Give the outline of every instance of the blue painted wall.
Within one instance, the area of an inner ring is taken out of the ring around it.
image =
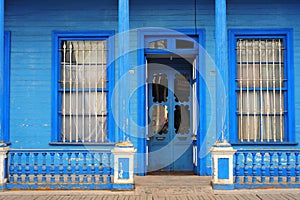
[[[5,10],[5,29],[11,32],[12,37],[11,42],[11,102],[10,125],[12,148],[60,148],[48,146],[51,136],[51,90],[52,34],[52,30],[115,30],[117,26],[117,2],[113,1],[96,1],[90,0],[84,1],[62,1],[58,0],[50,1],[41,1],[35,0],[28,2],[20,0],[15,0],[11,1],[6,1]]]
[[[10,139],[12,148],[67,148],[65,147],[54,147],[49,145],[51,138],[51,71],[52,55],[51,38],[53,30],[113,30],[117,31],[118,12],[117,0],[112,1],[108,0],[101,1],[93,0],[54,0],[50,1],[30,0],[5,0],[5,30],[11,31],[11,75],[10,102],[11,106],[10,117]],[[150,1],[130,0],[130,29],[146,27],[160,27],[178,29],[205,28],[205,44],[207,52],[207,85],[213,89],[207,92],[207,128],[206,147],[201,155],[206,156],[208,150],[215,140],[215,123],[214,114],[215,96],[214,87],[215,81],[213,60],[214,56],[214,0],[197,0],[196,13],[196,19],[195,14],[194,0],[175,0],[171,1],[165,0],[154,0]],[[270,1],[266,0],[246,0],[242,1],[236,0],[228,0],[227,11],[228,28],[294,28],[294,58],[295,80],[295,102],[296,140],[300,143],[300,79],[300,71],[297,67],[300,63],[300,26],[299,19],[300,2],[279,0]],[[138,97],[136,93],[131,97],[130,106],[131,119],[137,123],[139,116],[139,112],[137,108]],[[136,52],[131,52],[130,57],[130,68],[134,69],[138,62]],[[133,73],[130,80],[130,88],[135,89],[137,82],[137,73]],[[207,173],[210,173],[210,156],[207,156]],[[133,35],[131,45],[136,45],[137,35]],[[132,125],[130,131],[136,135],[137,129]],[[116,76],[118,71],[116,67]]]

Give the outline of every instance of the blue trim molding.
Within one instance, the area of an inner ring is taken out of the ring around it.
[[[59,86],[60,70],[60,58],[59,51],[62,40],[107,40],[107,47],[108,51],[107,56],[107,75],[108,81],[106,90],[108,95],[107,98],[107,107],[108,111],[107,118],[107,135],[108,139],[104,143],[110,143],[114,142],[114,127],[115,127],[113,118],[111,114],[112,112],[112,107],[111,102],[112,92],[114,85],[114,40],[109,37],[114,36],[114,31],[53,31],[52,38],[52,93],[52,136],[51,140],[50,145],[59,145],[60,142],[63,145],[60,140],[60,123],[61,125],[59,114],[58,112],[61,105],[60,104]],[[65,145],[70,145],[73,143],[68,143]]]
[[[284,62],[285,69],[284,70],[284,78],[286,79],[284,91],[286,91],[284,96],[285,100],[284,108],[287,112],[284,122],[285,134],[283,143],[279,141],[277,142],[271,141],[271,145],[296,145],[295,138],[295,121],[294,98],[294,79],[293,42],[293,29],[228,29],[229,41],[229,68],[230,72],[229,79],[229,88],[230,104],[229,108],[230,122],[230,140],[231,144],[235,145],[242,145],[240,141],[238,141],[237,130],[237,119],[236,110],[237,106],[236,85],[236,51],[235,53],[236,45],[236,40],[239,38],[263,39],[264,38],[278,38],[283,39],[285,47]],[[251,141],[249,142],[243,142],[244,145],[250,145],[254,144],[265,145],[269,145],[269,142],[257,142]]]
[[[4,87],[3,91],[4,97],[2,98],[4,102],[3,103],[3,113],[4,111],[3,118],[3,127],[4,137],[4,141],[6,144],[10,144],[10,129],[9,125],[10,107],[10,48],[11,50],[10,43],[11,39],[9,38],[11,37],[10,32],[6,31],[5,30],[4,37],[4,82],[3,80]]]
[[[5,55],[4,46],[4,0],[0,0],[0,48],[1,46],[0,55],[0,95],[1,93],[0,102],[0,143],[4,143],[5,142],[4,135],[4,101],[3,97],[4,93],[4,77],[5,79],[4,70],[4,57],[5,59],[4,53]]]
[[[10,144],[9,139],[10,141],[9,130],[9,126],[10,104],[10,32],[6,31],[5,30],[2,41],[0,43],[3,43],[3,52],[0,53],[1,55],[1,61],[0,63],[1,69],[0,71],[2,71],[0,77],[1,82],[0,86],[1,96],[0,104],[1,106],[0,111],[1,109],[0,122],[1,120],[0,129],[0,144],[2,141],[3,145],[8,145]]]

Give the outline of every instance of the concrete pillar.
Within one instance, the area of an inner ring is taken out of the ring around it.
[[[227,53],[228,49],[227,42],[227,36],[226,13],[226,0],[215,0],[215,60],[217,73],[216,80],[216,131],[217,137],[221,136],[221,140],[229,139],[228,132],[228,119],[227,115],[228,111],[228,82],[228,60]]]
[[[213,189],[217,189],[224,190],[234,189],[233,168],[233,156],[236,152],[228,142],[224,141],[225,142],[218,142],[211,148],[212,158],[212,167],[213,171],[212,180],[212,185]]]
[[[128,72],[129,68],[128,49],[129,51],[129,32],[128,34],[129,26],[129,0],[118,0],[118,57],[118,80],[125,80],[121,78],[124,74]],[[118,141],[122,142],[129,138],[125,135],[129,133],[128,114],[128,103],[129,101],[127,97],[128,91],[129,91],[128,86],[128,80],[126,80],[126,83],[120,83],[121,88],[119,88],[119,95],[118,102],[119,100],[118,115],[119,115],[118,120]]]
[[[131,142],[127,141],[124,142],[118,143],[117,143],[115,147],[112,151],[112,152],[114,156],[114,185],[119,189],[134,189],[134,176],[133,178],[134,172],[134,155],[136,151],[133,146]]]
[[[1,190],[5,189],[5,185],[7,181],[6,174],[5,175],[7,167],[6,164],[7,163],[6,158],[7,160],[8,147],[0,147],[0,190]]]

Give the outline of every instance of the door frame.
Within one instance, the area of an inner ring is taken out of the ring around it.
[[[148,29],[142,29],[138,30],[138,67],[138,85],[142,85],[138,89],[138,109],[141,114],[138,118],[138,123],[140,127],[138,130],[138,134],[137,155],[137,167],[136,172],[140,175],[146,175],[147,171],[147,153],[146,128],[146,115],[147,111],[146,104],[147,98],[146,91],[146,81],[147,72],[145,68],[146,62],[146,54],[145,41],[146,37],[169,37],[174,37],[184,35],[197,38],[199,45],[198,53],[194,54],[196,58],[196,67],[197,71],[201,73],[201,75],[196,81],[197,87],[197,91],[196,93],[200,112],[198,116],[199,122],[200,120],[199,127],[197,129],[197,142],[196,140],[197,151],[196,155],[200,155],[198,153],[200,148],[206,148],[205,146],[204,139],[206,135],[206,114],[205,107],[206,103],[205,92],[206,85],[204,80],[205,72],[205,56],[203,51],[205,48],[204,44],[205,42],[205,29],[174,29],[174,30],[159,28],[150,28]],[[200,175],[206,175],[206,157],[201,157],[197,156],[196,160],[197,166],[196,164],[195,174]],[[184,52],[180,52],[180,54],[187,54]],[[160,54],[157,51],[156,54]]]

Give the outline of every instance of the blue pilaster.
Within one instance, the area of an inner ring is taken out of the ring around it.
[[[129,80],[122,79],[122,76],[128,72],[129,64],[128,58],[129,40],[128,29],[129,31],[129,0],[119,0],[118,3],[118,58],[119,56],[118,63],[119,69],[118,78],[119,81],[125,81],[128,83],[120,83],[119,94],[119,110],[118,137],[118,141],[125,141],[127,136],[125,135],[129,133],[128,115],[128,100],[127,96],[129,89],[128,90]]]
[[[217,72],[216,81],[216,131],[217,137],[221,136],[222,130],[224,133],[225,139],[229,140],[228,133],[228,118],[226,114],[226,109],[228,105],[228,97],[226,96],[228,88],[227,79],[227,40],[226,17],[226,0],[215,0],[215,46],[216,50],[215,55],[216,68]]]
[[[4,133],[5,133],[3,126],[4,128],[4,48],[5,50],[4,45],[4,0],[0,0],[0,48],[1,46],[0,51],[0,144],[3,143],[5,143],[5,137]]]

